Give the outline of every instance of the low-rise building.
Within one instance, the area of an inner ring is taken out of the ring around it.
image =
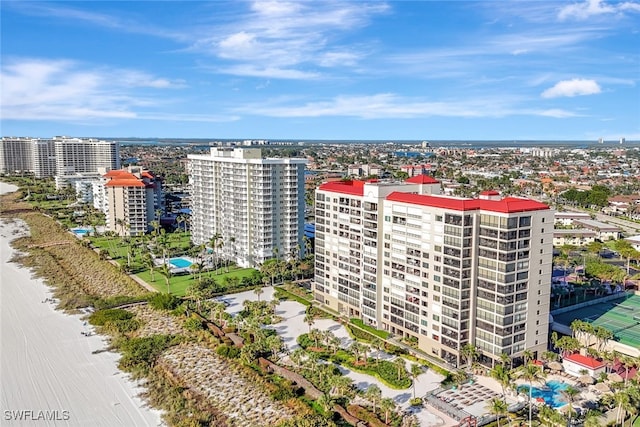
[[[554,229],[553,236],[553,245],[557,247],[565,245],[580,246],[585,246],[593,242],[597,239],[597,234],[595,231],[588,229]]]
[[[574,226],[574,221],[579,220],[590,220],[591,218],[590,214],[582,212],[556,212],[554,215],[554,225],[570,226]]]
[[[573,225],[596,232],[597,238],[602,241],[612,240],[616,240],[620,238],[623,231],[617,226],[594,220],[575,220]]]
[[[569,374],[578,377],[584,375],[584,372],[593,378],[597,378],[601,372],[605,372],[606,365],[603,361],[578,353],[574,353],[563,358],[562,364],[565,371]]]

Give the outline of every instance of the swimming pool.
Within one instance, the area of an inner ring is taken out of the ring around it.
[[[532,399],[543,399],[545,404],[553,408],[558,408],[567,404],[562,395],[562,391],[566,390],[569,385],[563,382],[555,380],[547,381],[544,387],[540,388],[534,386],[531,393]],[[529,385],[522,385],[518,387],[518,391],[528,394],[529,392]]]
[[[90,228],[76,227],[77,228],[72,228],[70,231],[74,233],[75,235],[82,238],[94,230]]]
[[[189,268],[193,263],[193,262],[185,258],[179,257],[175,258],[170,258],[169,262],[173,267],[178,268]]]

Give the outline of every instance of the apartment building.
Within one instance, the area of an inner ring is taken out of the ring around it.
[[[503,198],[496,192],[485,192],[477,200],[440,196],[440,184],[433,178],[423,175],[399,183],[354,181],[322,184],[316,192],[316,251],[314,297],[319,302],[346,316],[359,318],[370,325],[416,341],[422,350],[458,366],[462,363],[461,351],[466,344],[472,343],[480,350],[480,363],[490,366],[499,361],[502,353],[518,359],[526,348],[540,354],[547,349],[550,287],[552,264],[553,213],[546,205],[527,199]]]
[[[143,234],[149,231],[152,221],[156,220],[156,211],[161,208],[162,194],[161,181],[148,171],[135,166],[131,166],[125,169],[112,170],[103,175],[101,183],[102,189],[94,194],[94,205],[102,208],[106,215],[106,226],[108,230],[113,231],[122,236],[135,236]]]
[[[103,168],[107,170],[120,169],[120,162],[119,143],[115,141],[108,141],[93,139],[88,139],[61,137],[55,137],[54,139],[56,166],[56,185],[58,188],[70,184],[75,185],[74,182],[79,180],[83,181],[89,178],[100,178],[99,170]]]
[[[278,159],[262,158],[261,149],[223,148],[213,147],[208,155],[189,155],[189,168],[192,216],[191,225],[193,243],[212,245],[212,239],[217,236],[215,245],[224,258],[234,260],[240,266],[258,266],[266,260],[277,257],[286,259],[295,254],[301,255],[304,250],[303,239],[304,215],[304,172],[307,161],[303,159]]]
[[[0,173],[31,173],[37,178],[42,178],[55,175],[56,169],[54,145],[51,139],[3,137],[0,148]]]

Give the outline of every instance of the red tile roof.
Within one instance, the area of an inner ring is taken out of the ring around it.
[[[387,196],[387,200],[419,205],[460,211],[477,210],[481,210],[505,213],[512,213],[541,210],[546,210],[550,207],[534,200],[509,197],[500,200],[466,199],[461,199],[439,196],[421,195],[399,192],[393,192]]]
[[[564,360],[568,360],[572,362],[591,369],[597,369],[605,366],[605,363],[589,356],[585,356],[578,353],[575,353],[564,357]]]
[[[327,182],[322,184],[317,188],[320,190],[333,192],[347,194],[362,196],[364,193],[364,187],[365,181],[352,180],[348,181],[341,181]]]
[[[138,178],[132,179],[121,179],[117,178],[119,179],[113,179],[106,183],[105,185],[108,187],[145,187],[145,185],[143,181],[136,179]]]
[[[435,184],[440,182],[434,178],[430,176],[425,174],[421,174],[407,179],[404,181],[409,183],[426,184]]]

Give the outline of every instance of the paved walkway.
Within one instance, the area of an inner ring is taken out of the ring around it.
[[[373,376],[352,371],[340,365],[339,370],[346,376],[353,380],[354,386],[361,390],[366,390],[370,385],[374,384],[378,386],[382,392],[382,396],[392,398],[402,410],[415,414],[419,420],[421,426],[452,426],[452,420],[447,417],[443,418],[427,407],[415,408],[410,407],[409,401],[413,396],[413,387],[402,390],[398,390],[388,387]],[[286,300],[281,302],[276,309],[276,314],[283,318],[282,322],[270,326],[281,336],[289,351],[293,351],[298,347],[297,338],[301,335],[309,332],[309,326],[304,320],[306,307],[298,302]],[[341,340],[342,348],[348,348],[353,341],[343,325],[331,319],[317,319],[311,327],[321,330],[330,330]],[[423,396],[428,392],[438,388],[444,376],[430,370],[426,371],[416,378],[416,396]],[[245,300],[257,301],[257,296],[252,290],[240,293],[216,298],[216,300],[223,301],[227,304],[227,312],[234,315],[241,311]],[[273,298],[273,287],[265,287],[260,297],[264,302]],[[395,357],[384,352],[377,352],[373,349],[369,354],[375,359],[376,355],[382,359],[394,359]],[[411,366],[407,361],[407,367]]]

